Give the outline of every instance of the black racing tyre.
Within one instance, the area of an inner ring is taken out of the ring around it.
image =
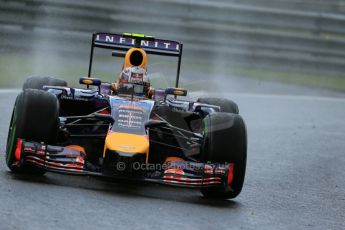
[[[67,86],[67,82],[61,79],[54,78],[52,77],[47,77],[33,76],[28,78],[27,78],[23,85],[23,90],[30,89],[38,89],[42,90],[44,85],[51,86]]]
[[[55,95],[52,94],[45,91],[34,89],[28,89],[19,94],[16,99],[9,128],[6,149],[6,162],[8,167],[14,172],[36,174],[44,174],[46,170],[31,166],[18,167],[13,164],[15,160],[15,150],[17,142],[17,138],[20,138],[32,141],[40,142],[44,142],[48,144],[54,144],[56,141],[58,130],[59,102]]]
[[[238,105],[234,102],[230,100],[226,99],[218,98],[214,98],[211,97],[207,98],[200,98],[196,101],[201,103],[213,105],[220,106],[222,112],[230,113],[239,114],[239,110]]]
[[[234,163],[233,180],[231,184],[218,187],[205,188],[201,189],[202,194],[207,198],[222,199],[229,199],[234,198],[241,192],[244,181],[246,167],[247,151],[247,138],[246,127],[241,115],[221,112],[222,113],[213,113],[206,116],[203,120],[204,140],[202,154],[203,162],[220,163]]]

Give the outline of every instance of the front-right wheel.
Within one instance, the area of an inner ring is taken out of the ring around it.
[[[220,199],[228,199],[235,198],[241,192],[244,181],[246,168],[247,150],[247,136],[245,122],[239,114],[219,112],[221,113],[213,113],[206,116],[203,120],[203,125],[204,139],[202,151],[202,158],[204,162],[219,163],[233,163],[233,178],[231,182],[218,187],[210,187],[201,189],[202,194],[207,198]]]

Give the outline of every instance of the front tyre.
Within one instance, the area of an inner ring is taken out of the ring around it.
[[[27,166],[19,167],[14,164],[15,160],[15,150],[17,143],[17,139],[20,138],[31,141],[42,142],[49,144],[54,144],[57,137],[58,127],[59,105],[58,100],[55,95],[41,90],[33,89],[28,89],[19,94],[16,99],[9,128],[6,149],[6,165],[14,172],[23,173],[44,174],[45,170],[31,166]]]
[[[208,104],[218,106],[220,107],[222,113],[223,112],[230,113],[239,114],[239,110],[238,105],[234,102],[230,100],[221,98],[206,97],[204,98],[200,98],[196,101],[201,103]]]
[[[67,82],[61,79],[50,77],[33,76],[26,79],[23,85],[23,90],[30,89],[36,89],[43,90],[43,86],[67,86]]]
[[[241,116],[237,114],[225,113],[214,113],[206,116],[203,120],[204,140],[202,154],[203,162],[220,163],[234,163],[233,174],[233,179],[230,185],[226,184],[225,186],[205,188],[201,189],[202,194],[207,198],[222,199],[229,199],[234,198],[241,192],[243,185],[245,176],[247,153],[247,136],[245,123]]]

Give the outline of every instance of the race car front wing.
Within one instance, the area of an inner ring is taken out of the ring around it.
[[[152,167],[148,170],[145,164],[140,168],[143,173],[138,177],[133,178],[129,176],[128,179],[136,179],[144,181],[183,187],[195,188],[221,186],[231,185],[233,179],[234,163],[221,164],[201,163],[186,161],[177,161],[173,162],[167,162],[160,165],[159,169]],[[18,139],[15,151],[15,160],[14,164],[18,167],[22,167],[25,165],[31,165],[42,168],[48,171],[67,174],[97,176],[110,176],[102,174],[102,170],[88,162],[86,154],[73,148],[48,145],[35,142],[26,141],[22,139]],[[117,174],[112,177],[119,177]]]

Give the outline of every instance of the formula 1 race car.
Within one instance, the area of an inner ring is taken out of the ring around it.
[[[6,153],[6,163],[13,172],[41,175],[47,171],[61,173],[131,179],[184,187],[198,188],[206,198],[227,199],[236,197],[241,191],[245,177],[247,150],[247,140],[246,127],[236,104],[231,100],[212,98],[200,98],[196,101],[180,100],[187,95],[187,90],[178,87],[183,44],[175,41],[162,40],[139,34],[123,34],[93,33],[88,77],[81,77],[79,81],[85,88],[69,88],[64,80],[48,77],[30,77],[24,83],[23,90],[16,98],[8,134]],[[147,54],[170,56],[178,58],[177,74],[175,87],[151,90],[151,97],[138,97],[136,93],[141,91],[143,86],[135,84],[126,84],[126,93],[114,90],[114,85],[91,77],[91,73],[94,48],[110,49],[113,56],[124,57],[126,66],[145,66]]]

